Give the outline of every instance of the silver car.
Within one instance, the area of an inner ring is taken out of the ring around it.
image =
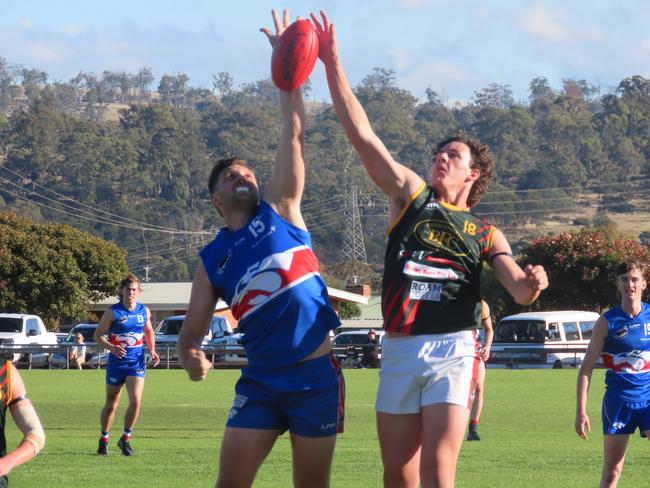
[[[59,343],[60,351],[50,356],[49,363],[51,368],[65,368],[70,366],[67,357],[68,348],[75,346],[74,338],[77,333],[81,333],[84,338],[84,344],[86,347],[86,360],[83,366],[91,368],[100,368],[106,366],[108,360],[109,352],[97,345],[93,337],[94,333],[99,324],[78,324],[71,329],[64,341]]]

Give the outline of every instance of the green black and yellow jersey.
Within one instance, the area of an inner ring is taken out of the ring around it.
[[[451,332],[478,328],[481,323],[482,310],[480,288],[480,278],[483,260],[487,258],[492,245],[495,228],[469,211],[436,201],[433,188],[423,185],[413,196],[393,227],[389,231],[382,287],[382,308],[385,330],[414,335]]]
[[[5,437],[6,415],[7,408],[12,399],[11,380],[11,362],[0,358],[0,457],[6,456],[6,441]],[[2,486],[2,480],[0,480],[0,486]]]

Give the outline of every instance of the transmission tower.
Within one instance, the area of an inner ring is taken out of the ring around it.
[[[351,191],[346,191],[345,220],[345,232],[342,253],[345,260],[359,262],[367,264],[367,260],[363,232],[361,224],[358,201],[358,190],[356,186],[352,186]]]

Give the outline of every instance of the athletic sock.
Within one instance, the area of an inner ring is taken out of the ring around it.
[[[109,439],[109,432],[107,432],[101,431],[100,438],[100,440],[104,443],[108,443]]]
[[[124,429],[121,439],[124,441],[129,441],[130,438],[132,434],[132,429]]]
[[[476,430],[479,424],[479,421],[474,419],[472,419],[471,421],[470,419],[469,428],[472,430]]]

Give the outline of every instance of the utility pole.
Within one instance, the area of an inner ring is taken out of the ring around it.
[[[143,268],[145,272],[144,282],[149,282],[149,272],[151,268],[152,267],[149,264],[145,265],[144,268]]]
[[[345,232],[342,252],[345,260],[367,264],[367,260],[363,232],[361,224],[358,200],[358,187],[352,186],[351,191],[346,193],[345,218]]]

